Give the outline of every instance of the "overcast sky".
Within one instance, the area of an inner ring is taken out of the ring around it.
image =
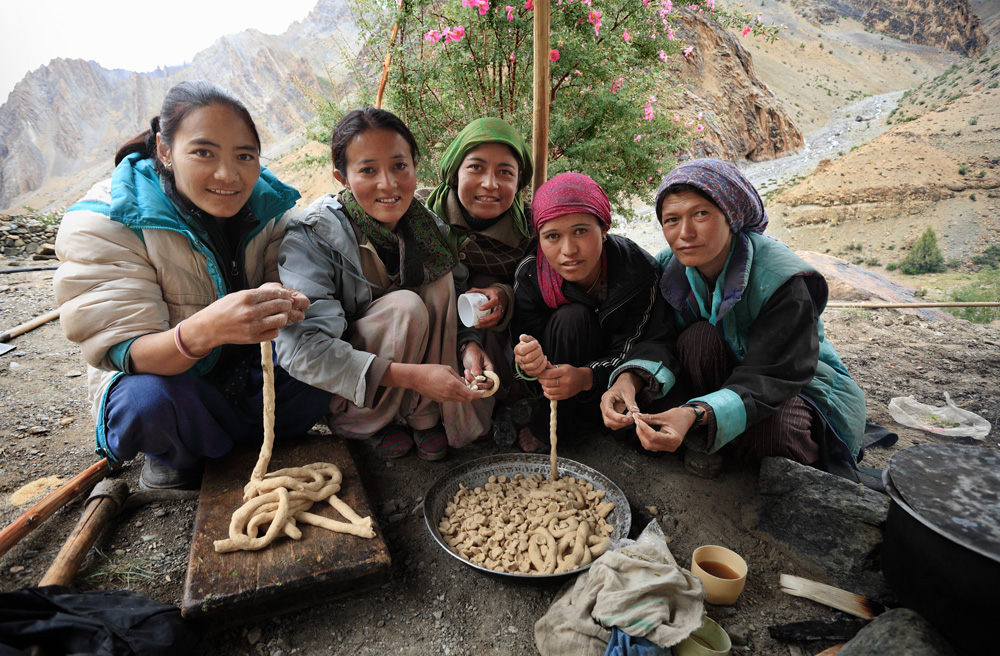
[[[318,0],[281,0],[264,2],[228,0],[0,0],[0,104],[6,101],[9,93],[25,74],[59,57],[92,60],[109,69],[122,68],[139,72],[151,71],[160,66],[180,64],[191,60],[194,54],[206,48],[221,36],[252,28],[268,34],[281,34],[292,22],[304,18],[315,5]]]

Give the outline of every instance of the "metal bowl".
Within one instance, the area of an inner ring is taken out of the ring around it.
[[[500,454],[471,461],[448,471],[430,487],[424,498],[424,515],[426,526],[437,543],[451,556],[468,566],[487,574],[518,579],[547,579],[571,576],[587,570],[591,564],[569,571],[556,574],[528,574],[500,572],[470,562],[453,551],[439,534],[438,527],[448,503],[452,501],[459,490],[460,483],[470,488],[484,485],[490,476],[502,476],[513,477],[518,474],[529,477],[539,473],[546,477],[551,473],[550,455],[517,453],[513,454]],[[557,468],[560,477],[569,476],[589,482],[606,493],[604,500],[614,502],[615,507],[605,520],[614,527],[611,541],[627,538],[631,524],[631,511],[626,496],[613,481],[593,468],[578,462],[558,457]]]

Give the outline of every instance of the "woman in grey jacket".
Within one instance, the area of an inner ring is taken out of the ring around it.
[[[244,105],[223,88],[198,80],[172,87],[148,130],[120,148],[111,181],[100,183],[66,213],[55,245],[62,263],[53,281],[64,330],[69,340],[80,343],[89,367],[90,392],[97,429],[98,452],[115,462],[146,454],[139,485],[148,488],[189,488],[197,485],[202,458],[224,456],[238,440],[260,439],[263,413],[259,342],[274,339],[281,327],[302,320],[309,301],[301,294],[278,283],[276,260],[284,224],[282,217],[300,195],[259,165],[260,142],[254,123]],[[276,371],[276,435],[299,435],[312,427],[329,402],[330,394],[296,381],[280,370]]]
[[[378,454],[386,458],[401,457],[415,446],[419,458],[436,461],[446,456],[448,446],[462,446],[488,431],[493,401],[470,389],[459,373],[457,316],[453,272],[459,262],[447,238],[448,228],[415,198],[418,150],[413,136],[399,118],[384,110],[365,108],[349,112],[335,127],[331,145],[336,178],[346,189],[319,199],[291,223],[278,257],[282,283],[304,292],[311,302],[304,321],[282,333],[277,342],[279,363],[297,378],[334,393],[327,424],[340,436],[358,439],[372,437]]]

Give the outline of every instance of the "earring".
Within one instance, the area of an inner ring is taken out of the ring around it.
[[[164,162],[164,167],[168,170],[172,170],[172,163],[168,162]]]

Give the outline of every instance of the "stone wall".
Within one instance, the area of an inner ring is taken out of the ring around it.
[[[34,216],[19,215],[0,215],[0,252],[6,258],[36,260],[34,261],[56,260],[54,245],[58,229],[58,224],[45,222]]]

